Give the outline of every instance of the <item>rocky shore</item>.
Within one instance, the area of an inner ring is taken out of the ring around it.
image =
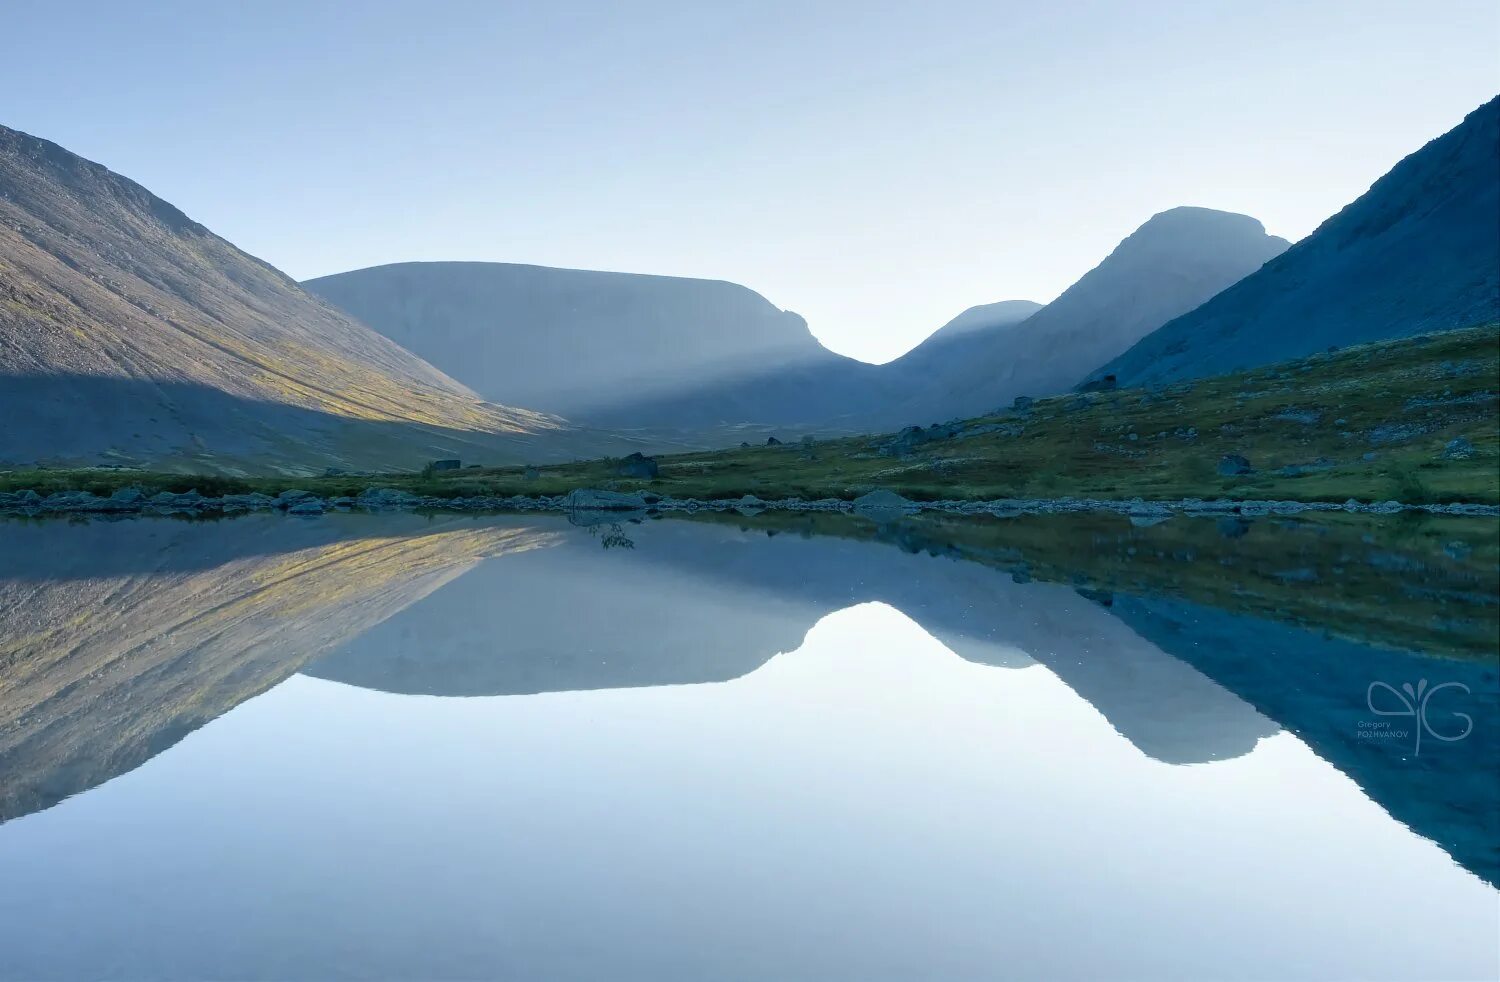
[[[254,512],[278,511],[291,516],[310,517],[332,512],[438,511],[443,512],[558,512],[617,520],[643,514],[731,511],[750,514],[766,511],[819,512],[856,512],[884,518],[919,512],[996,516],[1112,512],[1140,521],[1160,520],[1176,515],[1292,515],[1311,512],[1337,512],[1386,515],[1408,512],[1433,514],[1500,517],[1500,506],[1481,504],[1414,504],[1395,501],[1363,502],[1352,499],[1342,503],[1281,500],[1182,499],[1162,501],[1068,498],[914,501],[889,491],[875,491],[854,499],[762,499],[748,495],[733,499],[674,498],[647,492],[628,493],[580,488],[559,496],[515,496],[429,497],[389,488],[370,488],[353,497],[324,498],[307,491],[287,490],[273,496],[257,493],[204,496],[197,492],[148,494],[128,487],[105,498],[81,491],[61,492],[44,496],[32,490],[0,493],[0,514],[31,516],[66,515],[138,515],[225,516]]]

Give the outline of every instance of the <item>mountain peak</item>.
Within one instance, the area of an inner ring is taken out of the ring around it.
[[[1149,336],[1094,374],[1115,374],[1122,384],[1213,374],[1307,355],[1327,348],[1469,326],[1500,318],[1500,121],[1499,96],[1467,115],[1462,123],[1402,160],[1361,195],[1266,267]]]

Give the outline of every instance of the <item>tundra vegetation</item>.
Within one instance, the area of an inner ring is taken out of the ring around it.
[[[1029,399],[976,419],[909,427],[896,434],[753,445],[656,457],[656,477],[633,476],[611,458],[550,465],[415,470],[408,473],[235,477],[154,473],[121,469],[0,471],[0,491],[36,490],[41,495],[76,489],[104,495],[129,486],[147,492],[196,490],[205,495],[299,489],[331,499],[383,486],[431,497],[557,495],[585,487],[699,498],[853,498],[881,487],[917,500],[1077,497],[1164,500],[1188,497],[1300,501],[1397,500],[1413,504],[1500,503],[1500,434],[1497,430],[1497,396],[1500,392],[1500,326],[1488,326],[1365,345],[1221,376],[1152,388],[1088,392]]]

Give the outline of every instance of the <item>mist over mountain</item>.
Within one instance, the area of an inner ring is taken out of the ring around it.
[[[710,385],[768,368],[834,363],[844,360],[821,347],[799,315],[779,309],[749,288],[723,281],[483,262],[420,262],[380,266],[313,279],[303,285],[406,348],[435,363],[485,397],[571,416],[587,416],[615,406],[674,394],[688,385]]]
[[[284,274],[236,248],[138,184],[42,139],[0,126],[0,413],[8,420],[0,439],[0,463],[124,463],[231,470],[249,468],[416,467],[432,456],[463,455],[503,461],[570,450],[563,422],[540,413],[489,405],[454,379],[306,292]]]
[[[969,308],[900,358],[879,367],[837,355],[818,343],[799,316],[782,311],[749,289],[724,282],[482,263],[408,263],[356,271],[308,281],[308,287],[491,398],[504,398],[606,427],[678,428],[713,444],[738,439],[740,426],[791,427],[852,432],[988,412],[1019,394],[1060,392],[1093,367],[1125,350],[1133,341],[1245,276],[1287,246],[1250,217],[1198,208],[1179,208],[1156,216],[1129,237],[1102,263],[1046,308],[1029,301],[1006,301]]]
[[[1122,384],[1209,375],[1301,356],[1333,347],[1500,321],[1500,100],[1499,96],[1472,112],[1460,125],[1402,160],[1364,194],[1260,271],[1150,335],[1094,374],[1115,373]]]

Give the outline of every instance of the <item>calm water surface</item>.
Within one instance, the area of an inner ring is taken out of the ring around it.
[[[1500,976],[1500,859],[1494,558],[1484,526],[1237,525],[1184,519],[1140,529],[1119,518],[968,525],[760,519],[574,525],[560,519],[334,515],[319,519],[5,523],[0,538],[0,978],[990,979],[1485,979]],[[1426,719],[1373,712],[1369,686],[1424,680]]]

